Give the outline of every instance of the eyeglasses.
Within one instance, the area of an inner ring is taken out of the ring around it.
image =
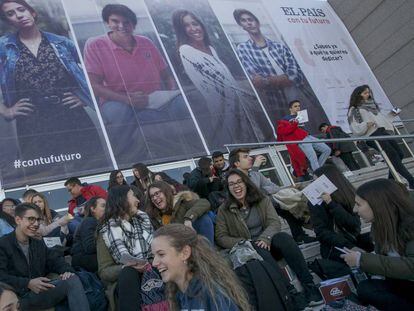
[[[229,182],[228,184],[229,188],[234,188],[235,186],[239,186],[241,187],[245,185],[245,184],[242,179],[240,179],[235,182]]]
[[[24,216],[23,218],[24,218],[28,220],[30,224],[34,224],[36,222],[40,223],[42,219],[43,218],[37,218],[32,216],[28,217]]]
[[[157,197],[161,196],[162,192],[163,191],[157,191],[151,195],[150,196],[151,201],[152,200],[156,197]]]
[[[9,208],[13,209],[17,206],[15,205],[11,205],[3,204],[3,206],[1,207],[5,208]]]

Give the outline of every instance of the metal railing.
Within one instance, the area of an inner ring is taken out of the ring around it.
[[[391,162],[389,158],[381,146],[378,141],[389,140],[403,140],[409,138],[414,138],[414,134],[404,134],[400,135],[394,135],[372,136],[351,137],[347,138],[327,139],[320,139],[317,141],[305,141],[301,140],[289,141],[283,141],[279,142],[277,141],[271,142],[251,143],[225,144],[224,146],[230,153],[230,148],[242,147],[246,147],[251,148],[258,147],[277,146],[291,144],[327,143],[348,142],[374,141],[379,151],[384,159],[392,174],[395,180],[402,182],[400,175],[396,171],[394,166]],[[285,169],[288,173],[291,178],[290,173],[286,164],[282,159],[281,161]],[[294,179],[290,178],[293,184],[294,184],[293,180]]]

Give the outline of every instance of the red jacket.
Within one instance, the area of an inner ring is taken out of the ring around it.
[[[104,189],[99,186],[93,185],[86,185],[81,187],[81,194],[85,199],[86,201],[90,199],[95,196],[100,198],[107,199],[107,193]],[[73,197],[72,199],[68,201],[68,213],[74,215],[74,211],[77,206],[75,197],[74,199]]]
[[[278,140],[281,141],[304,140],[303,139],[309,135],[308,132],[298,126],[298,122],[292,121],[294,122],[292,122],[285,120],[279,120],[278,123],[277,128],[277,132]]]
[[[298,127],[298,122],[290,122],[286,120],[279,120],[277,128],[277,140],[280,141],[303,140],[307,135],[308,137],[308,132]],[[303,176],[308,168],[306,156],[297,144],[287,144],[286,147],[290,157],[291,163],[297,177]]]

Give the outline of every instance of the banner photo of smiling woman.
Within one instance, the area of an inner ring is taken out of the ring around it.
[[[9,135],[1,138],[2,149],[7,151],[6,160],[2,161],[1,172],[4,186],[15,186],[64,178],[74,174],[83,175],[110,169],[112,166],[87,84],[76,47],[69,37],[69,30],[62,5],[59,1],[30,1],[30,4],[23,0],[2,0],[0,4],[1,33],[0,44],[0,77],[2,93],[0,104],[1,128],[8,128]]]

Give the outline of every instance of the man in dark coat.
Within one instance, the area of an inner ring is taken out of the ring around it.
[[[346,166],[352,171],[361,169],[353,156],[352,152],[358,150],[353,142],[334,142],[334,143],[327,144],[331,147],[333,155],[342,159]],[[326,123],[322,123],[319,127],[320,132],[324,133],[327,139],[342,138],[346,138],[351,137],[343,131],[340,127],[336,126],[329,125]]]

